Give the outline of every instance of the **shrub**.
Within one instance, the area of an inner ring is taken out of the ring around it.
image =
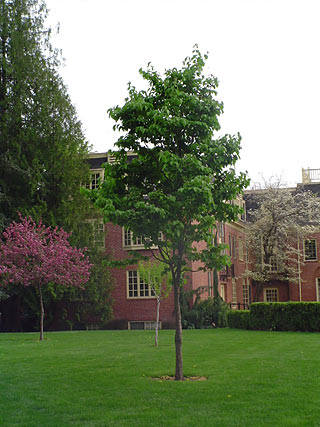
[[[251,329],[250,324],[250,311],[248,310],[230,310],[227,316],[228,326],[231,328],[247,329]]]
[[[228,314],[228,323],[230,327],[247,329],[264,330],[291,331],[320,331],[320,302],[287,302],[285,303],[253,303],[250,308],[250,311],[233,311]]]
[[[183,312],[183,316],[182,323],[184,328],[194,328],[198,329],[210,327],[225,327],[228,325],[227,320],[227,315],[229,308],[227,304],[220,298],[209,298],[205,300],[196,299],[196,300],[192,308]]]

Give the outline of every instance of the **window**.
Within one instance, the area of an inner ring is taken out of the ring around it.
[[[220,221],[218,230],[219,242],[221,243],[225,243],[225,229],[224,224],[225,223],[221,222]]]
[[[268,288],[264,290],[264,301],[267,302],[277,302],[278,300],[278,289],[276,288]]]
[[[231,234],[229,234],[229,253],[230,257],[236,259],[236,236]]]
[[[224,284],[220,284],[220,295],[224,302],[226,300],[225,289],[226,285]]]
[[[139,276],[139,275],[138,271],[134,270],[131,270],[127,271],[127,297],[130,298],[151,298],[155,297],[154,291],[151,289],[149,285],[142,280]]]
[[[102,218],[98,218],[94,219],[89,219],[85,221],[90,226],[90,230],[92,238],[92,242],[96,248],[105,248],[105,231],[104,224]]]
[[[233,254],[232,251],[233,248],[232,243],[232,236],[233,235],[229,234],[229,254],[232,259]]]
[[[320,278],[316,278],[316,298],[319,303],[320,300]]]
[[[101,180],[103,179],[103,170],[91,170],[89,181],[86,185],[86,188],[91,189],[93,190],[98,188]]]
[[[238,248],[239,260],[242,261],[244,260],[244,252],[243,241],[241,237],[238,241]]]
[[[97,220],[95,221],[94,222],[94,243],[96,247],[103,248],[105,247],[105,238],[104,225],[102,220]]]
[[[128,324],[128,329],[131,330],[147,330],[156,329],[156,322],[154,321],[129,321]],[[161,329],[161,322],[159,322],[159,329]]]
[[[242,291],[243,289],[243,304],[245,307],[246,308],[249,306],[250,302],[250,288],[249,284],[243,284]]]
[[[316,240],[314,239],[306,239],[308,240],[304,240],[304,260],[307,261],[312,261],[317,260],[317,249]]]
[[[144,247],[143,242],[142,236],[137,236],[135,239],[133,236],[133,232],[129,229],[123,229],[123,237],[124,247],[136,247],[134,246]]]
[[[269,264],[269,268],[271,272],[277,272],[279,268],[278,267],[278,258],[275,256],[270,256]]]
[[[243,213],[242,212],[240,217],[242,221],[246,221],[246,206],[245,201],[242,201],[242,205]]]
[[[234,279],[232,279],[232,303],[235,304],[237,303],[237,297],[236,280]]]
[[[127,229],[123,228],[123,246],[124,248],[133,249],[145,249],[145,245],[144,242],[148,243],[148,239],[146,236],[145,239],[141,236],[138,236],[134,238],[133,233],[130,229]],[[163,236],[162,232],[160,232],[158,238],[159,241],[163,240]],[[155,245],[151,245],[152,249],[156,249],[158,247]]]

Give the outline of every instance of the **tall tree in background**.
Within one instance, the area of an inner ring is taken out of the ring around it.
[[[277,280],[294,283],[299,283],[299,268],[303,261],[303,241],[320,225],[320,199],[312,193],[301,188],[293,189],[285,188],[280,180],[264,182],[264,188],[255,190],[246,195],[246,202],[249,209],[248,216],[248,225],[246,238],[250,257],[250,269],[244,274],[254,280],[256,289],[254,300],[259,301],[264,284]]]
[[[183,380],[181,311],[179,298],[181,288],[184,284],[184,273],[189,270],[192,261],[202,261],[207,268],[220,267],[227,262],[227,257],[222,254],[219,245],[214,246],[212,230],[216,227],[216,221],[228,221],[236,219],[239,209],[229,202],[237,196],[249,182],[244,174],[237,175],[234,166],[239,157],[240,137],[227,135],[214,139],[214,132],[220,129],[218,118],[223,110],[223,105],[215,99],[218,79],[202,74],[206,59],[196,48],[191,58],[186,58],[182,68],[166,70],[163,78],[149,65],[146,71],[139,70],[149,87],[139,92],[130,83],[128,97],[124,105],[110,110],[110,115],[117,123],[114,127],[124,133],[115,144],[119,151],[115,153],[116,162],[105,167],[105,180],[98,193],[96,204],[104,212],[105,220],[129,228],[135,236],[143,236],[145,245],[152,252],[154,257],[165,264],[171,276],[174,296],[176,333],[175,337],[176,359],[175,380]],[[128,150],[138,155],[130,163],[126,160]],[[158,246],[158,252],[152,250],[153,245]],[[197,241],[207,243],[196,246]]]
[[[44,222],[51,225],[64,225],[70,221],[70,212],[74,213],[79,200],[79,183],[84,181],[88,172],[88,168],[83,160],[88,152],[88,147],[75,112],[61,78],[58,73],[59,56],[50,43],[50,30],[44,27],[47,11],[43,0],[2,0],[0,4],[0,205],[0,228],[17,219],[17,210],[25,214],[31,214],[36,219],[42,217]]]
[[[85,303],[94,313],[98,305],[93,302],[97,300],[97,292],[104,295],[107,287],[109,292],[110,288],[101,254],[90,240],[91,227],[85,220],[92,216],[92,208],[89,202],[80,192],[80,184],[85,182],[89,173],[88,164],[84,161],[88,153],[88,144],[85,138],[79,121],[64,84],[58,72],[60,61],[59,52],[53,48],[50,42],[51,29],[44,26],[47,13],[45,0],[1,0],[0,5],[0,231],[18,218],[18,211],[25,215],[31,215],[37,222],[41,219],[46,225],[63,227],[67,232],[72,232],[71,241],[74,246],[81,247],[89,246],[90,260],[95,263],[93,278],[89,282],[86,288],[87,301],[83,303],[83,293],[75,289],[53,294],[47,293],[49,307],[54,307],[58,297],[70,306],[76,304],[83,312]],[[28,311],[27,302],[32,300],[29,290],[10,285],[0,299],[15,295],[18,299],[24,299],[24,310]],[[105,315],[110,311],[101,308]],[[12,329],[19,329],[19,324]]]

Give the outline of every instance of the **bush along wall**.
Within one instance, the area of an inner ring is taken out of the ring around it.
[[[195,328],[197,329],[217,327],[223,328],[228,326],[227,319],[227,315],[229,308],[227,304],[220,298],[209,298],[205,300],[201,300],[197,298],[192,308],[190,309],[186,309],[182,311],[182,321],[183,327],[187,329],[191,329]]]
[[[228,325],[230,328],[247,329],[251,329],[250,326],[250,311],[248,310],[232,310],[228,312],[227,317]]]
[[[264,330],[289,331],[320,331],[320,302],[288,302],[286,303],[253,303],[250,308],[250,311],[245,310],[241,311],[232,311],[228,313],[228,321],[229,327],[245,329]]]

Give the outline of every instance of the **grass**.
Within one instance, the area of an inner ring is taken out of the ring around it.
[[[38,334],[29,333],[0,334],[0,426],[224,426],[320,426],[320,334],[312,333],[246,331],[227,329],[223,330],[184,330],[184,375],[208,376],[208,381],[191,382],[155,381],[150,377],[174,374],[174,331],[160,331],[159,349],[153,346],[154,331],[93,331],[45,333],[45,341],[39,342]]]

